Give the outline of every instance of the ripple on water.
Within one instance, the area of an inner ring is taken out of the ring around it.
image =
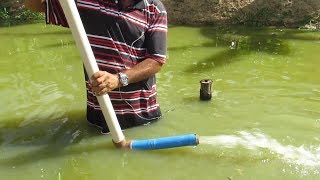
[[[32,76],[29,74],[23,73],[9,74],[6,78],[2,78],[2,81],[8,81],[5,79],[10,79],[10,82],[0,94],[4,97],[3,102],[7,105],[0,112],[0,113],[4,113],[19,116],[23,119],[22,122],[15,121],[21,127],[31,123],[38,120],[48,120],[60,118],[65,115],[67,110],[65,106],[61,106],[61,103],[73,100],[74,96],[71,94],[66,94],[66,92],[61,90],[61,88],[56,82],[44,81],[40,81],[31,80]]]

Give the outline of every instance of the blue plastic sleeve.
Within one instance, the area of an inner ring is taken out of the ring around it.
[[[198,139],[196,134],[190,134],[186,135],[177,136],[158,138],[154,139],[142,140],[133,140],[131,143],[131,149],[136,150],[146,150],[161,149],[178,147],[187,146],[196,146],[198,143]]]

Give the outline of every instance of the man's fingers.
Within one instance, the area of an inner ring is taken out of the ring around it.
[[[97,87],[101,88],[99,89],[107,88],[107,85],[103,83],[99,84]]]
[[[106,93],[110,91],[110,89],[109,88],[105,88],[103,89],[95,95],[99,96],[104,95]]]
[[[103,71],[99,71],[95,73],[91,76],[90,80],[90,84],[93,86],[95,86],[101,83],[101,82],[98,81],[98,79],[100,79],[103,75]]]
[[[104,89],[100,89],[96,91],[93,91],[94,95],[99,96],[100,96],[110,91],[112,91],[108,88],[102,88]]]
[[[106,79],[105,78],[105,77],[102,76],[96,79],[97,86],[98,85],[102,84]]]
[[[94,73],[91,78],[90,83],[93,86],[98,86],[105,81],[110,78],[109,75],[109,73],[103,71],[99,71],[95,73]]]
[[[97,95],[101,95],[113,90],[114,89],[118,86],[118,78],[115,78],[114,75],[107,72],[102,71],[98,71],[92,75],[90,82],[91,88],[93,93]]]
[[[100,91],[98,87],[93,87],[92,86],[91,91],[95,94]]]
[[[91,88],[93,89],[91,89],[93,93],[97,96],[103,95],[104,94],[112,90],[111,89],[111,88],[107,86],[104,84],[100,84],[97,86]]]
[[[91,78],[92,80],[96,79],[102,76],[103,75],[103,71],[99,71],[95,73],[91,76]]]
[[[103,79],[104,78],[100,77],[97,79],[92,79],[90,82],[91,85],[93,86],[97,86],[101,84],[102,82],[103,84]]]

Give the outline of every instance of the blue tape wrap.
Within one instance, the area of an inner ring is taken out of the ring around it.
[[[178,147],[185,146],[194,146],[198,145],[198,139],[196,134],[190,134],[186,135],[177,136],[158,138],[154,139],[142,140],[133,140],[131,143],[131,149],[136,150],[145,150],[162,149]]]

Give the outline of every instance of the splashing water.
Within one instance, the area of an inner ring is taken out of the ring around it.
[[[199,139],[201,144],[205,144],[227,148],[235,148],[241,146],[247,149],[252,150],[256,150],[259,148],[268,149],[272,154],[276,154],[280,159],[287,163],[292,164],[300,165],[306,167],[313,167],[320,168],[320,146],[312,146],[309,148],[302,146],[298,147],[290,145],[285,146],[281,144],[275,139],[273,139],[261,133],[250,133],[243,131],[239,132],[239,136],[235,135],[230,135],[208,136],[201,136]]]

